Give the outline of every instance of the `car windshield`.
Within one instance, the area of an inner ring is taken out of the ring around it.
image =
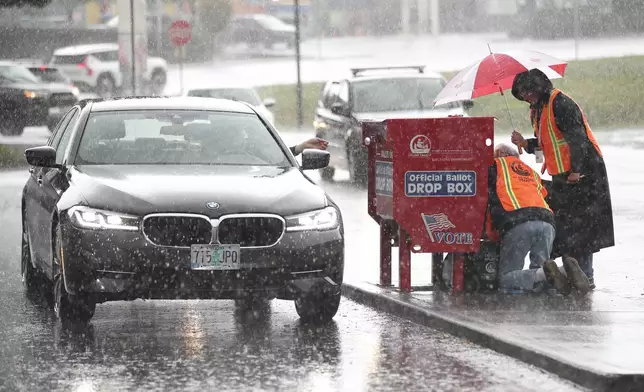
[[[79,165],[96,165],[111,164],[124,165],[143,164],[166,165],[238,165],[261,166],[293,166],[271,132],[256,115],[240,113],[174,110],[147,110],[143,111],[95,112],[90,115],[81,139],[75,163]]]
[[[289,25],[278,18],[272,16],[266,15],[257,15],[253,18],[260,24],[267,29],[282,29],[285,27],[289,27]]]
[[[251,89],[237,88],[218,88],[216,89],[207,89],[191,90],[188,94],[188,96],[215,98],[225,99],[245,102],[256,107],[261,104],[261,100],[255,91]]]
[[[48,83],[67,83],[67,79],[55,68],[38,67],[30,67],[29,69],[31,73],[38,77],[42,81]]]
[[[0,78],[14,83],[39,83],[38,79],[25,67],[21,66],[7,65],[0,65]]]
[[[398,78],[356,81],[352,83],[352,102],[353,110],[358,113],[398,111],[406,111],[428,109],[433,108],[433,101],[444,86],[444,81],[439,78]]]

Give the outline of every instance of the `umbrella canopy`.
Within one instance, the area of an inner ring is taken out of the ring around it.
[[[434,101],[435,106],[457,101],[467,100],[503,91],[511,88],[514,79],[517,74],[536,68],[542,71],[551,79],[562,78],[566,69],[567,63],[561,60],[539,52],[523,50],[492,53],[481,60],[460,71],[441,91]]]

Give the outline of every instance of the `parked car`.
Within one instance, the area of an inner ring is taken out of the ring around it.
[[[48,114],[47,125],[50,131],[53,130],[62,117],[75,103],[81,99],[81,94],[79,90],[68,77],[61,72],[57,67],[50,67],[39,62],[26,62],[24,64],[32,74],[33,74],[43,83],[49,84],[52,89],[57,89],[52,94],[50,98],[50,106],[48,110]]]
[[[97,44],[82,45],[59,48],[55,50],[49,65],[59,67],[81,89],[95,92],[102,97],[113,97],[123,85],[123,79],[120,68],[119,57],[119,45],[110,43]],[[151,88],[153,94],[162,94],[167,81],[167,63],[164,59],[157,57],[148,57],[147,68],[144,78]]]
[[[49,116],[55,114],[55,109],[69,104],[68,102],[73,101],[70,106],[76,101],[72,88],[66,85],[46,83],[37,78],[27,67],[17,62],[0,61],[0,133],[4,135],[15,136],[21,135],[27,126],[48,126],[53,119]]]
[[[329,141],[328,149],[331,153],[331,164],[322,170],[322,178],[332,180],[336,168],[345,169],[349,171],[352,182],[362,185],[366,184],[367,176],[367,152],[362,142],[360,122],[366,120],[380,121],[395,118],[417,118],[446,117],[450,115],[466,115],[465,110],[472,107],[473,101],[468,101],[433,107],[433,101],[447,82],[440,74],[425,71],[425,66],[401,67],[351,68],[352,77],[329,81],[322,87],[316,109],[314,125],[317,137],[323,138]]]
[[[268,49],[272,48],[276,44],[285,44],[289,48],[295,47],[295,26],[286,23],[275,16],[264,14],[237,15],[231,20],[228,26],[224,31],[221,38],[224,43],[231,45],[243,43],[252,46],[262,46]]]
[[[245,102],[253,106],[257,112],[265,118],[273,125],[275,124],[274,114],[268,109],[274,106],[276,102],[273,98],[269,98],[262,100],[256,90],[251,87],[219,87],[203,87],[188,89],[184,94],[187,96],[226,99],[237,101]]]
[[[344,263],[344,230],[340,209],[324,191],[304,174],[304,170],[316,170],[328,165],[329,152],[317,150],[304,150],[301,167],[274,127],[264,122],[249,104],[226,100],[181,97],[125,98],[102,101],[80,101],[65,116],[46,145],[25,150],[25,156],[32,169],[22,194],[22,278],[28,292],[49,286],[53,292],[55,314],[62,320],[89,321],[98,303],[117,300],[210,298],[215,299],[235,299],[237,307],[248,308],[275,298],[294,301],[296,311],[304,322],[326,323],[335,316],[340,302]]]

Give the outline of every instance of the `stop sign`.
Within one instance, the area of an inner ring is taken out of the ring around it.
[[[176,20],[170,25],[168,32],[170,36],[171,40],[175,46],[182,46],[190,42],[192,37],[192,33],[191,26],[188,21],[184,20]]]

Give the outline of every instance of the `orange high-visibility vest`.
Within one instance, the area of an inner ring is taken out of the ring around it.
[[[547,192],[541,181],[540,175],[517,157],[506,157],[496,158],[495,163],[497,170],[496,192],[503,208],[506,211],[513,211],[523,208],[536,207],[545,208],[551,210],[545,199]]]
[[[552,90],[548,103],[543,108],[539,119],[533,118],[533,127],[540,146],[544,154],[544,164],[551,176],[564,173],[571,171],[570,148],[557,124],[554,117],[553,102],[558,94],[565,94],[556,88]],[[579,106],[581,113],[587,136],[599,155],[602,156],[600,149],[593,135],[585,115]],[[531,118],[532,114],[533,109],[531,109]]]

